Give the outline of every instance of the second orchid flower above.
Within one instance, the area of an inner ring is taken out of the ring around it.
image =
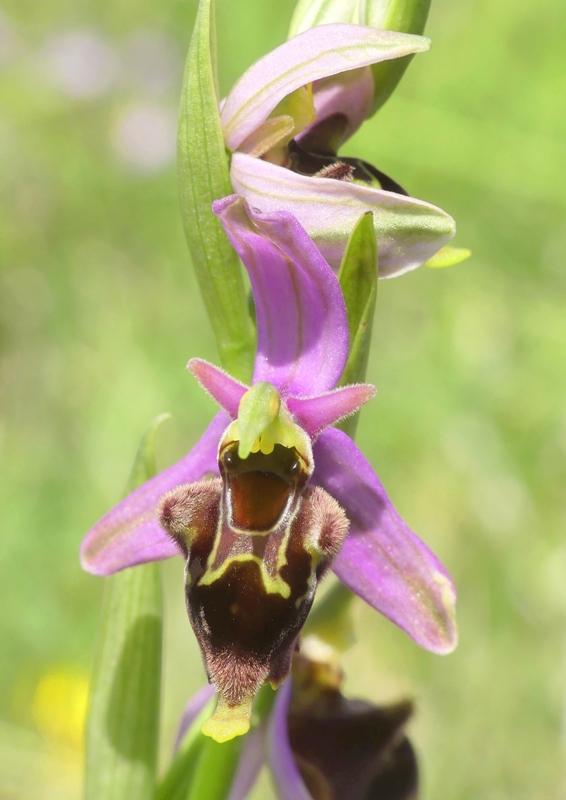
[[[371,112],[375,89],[371,65],[428,50],[431,42],[425,37],[349,24],[326,24],[304,31],[255,62],[236,83],[221,106],[221,123],[226,146],[232,153],[230,175],[234,190],[265,212],[283,209],[295,215],[334,270],[338,268],[351,230],[363,211],[373,211],[380,277],[396,276],[424,264],[455,235],[455,221],[438,207],[409,196],[400,185],[367,162],[337,155],[339,149]]]

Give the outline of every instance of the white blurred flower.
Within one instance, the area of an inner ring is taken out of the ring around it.
[[[76,30],[56,33],[46,41],[40,55],[40,66],[52,83],[60,89],[75,98],[92,98],[103,94],[113,87],[118,79],[120,71],[120,60],[115,50],[100,33],[92,30]]]
[[[158,171],[172,162],[176,153],[176,135],[177,123],[176,114],[172,109],[151,103],[139,103],[126,108],[121,114],[116,123],[111,135],[112,144],[118,157],[135,172],[150,173]]]

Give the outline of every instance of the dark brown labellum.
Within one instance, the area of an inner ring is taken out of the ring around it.
[[[200,646],[209,678],[217,687],[222,704],[222,719],[244,706],[251,709],[251,698],[266,680],[278,685],[287,676],[295,643],[312,604],[317,583],[342,545],[347,529],[347,519],[335,500],[319,487],[305,488],[308,477],[301,458],[294,449],[276,445],[271,453],[252,453],[245,459],[238,458],[237,443],[231,443],[221,453],[219,461],[222,479],[181,486],[162,500],[160,514],[163,526],[186,554],[186,598],[189,617]]]

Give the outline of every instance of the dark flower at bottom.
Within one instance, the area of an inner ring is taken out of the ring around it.
[[[364,701],[346,699],[339,690],[343,675],[336,665],[310,652],[308,645],[295,658],[292,685],[285,685],[277,698],[270,723],[269,746],[270,765],[282,800],[414,800],[417,796],[418,775],[416,758],[413,749],[404,732],[405,726],[412,713],[412,702],[404,701],[386,706],[375,706]]]
[[[333,650],[314,637],[303,639],[300,652],[294,654],[292,675],[278,691],[270,716],[248,734],[227,800],[246,800],[265,761],[269,764],[280,800],[416,800],[418,793],[418,769],[415,753],[405,734],[405,727],[413,711],[412,701],[406,700],[384,706],[377,706],[364,701],[347,699],[341,692],[342,674]],[[213,696],[212,686],[204,686],[185,709],[176,744],[180,745],[184,735]]]

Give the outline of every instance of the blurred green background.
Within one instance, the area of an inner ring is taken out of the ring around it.
[[[427,32],[433,39],[432,52],[416,57],[395,95],[343,151],[372,161],[415,195],[444,207],[459,223],[458,245],[473,248],[472,260],[446,271],[422,270],[380,285],[370,376],[379,394],[362,416],[358,438],[405,518],[449,566],[459,588],[460,645],[455,654],[441,658],[420,650],[405,635],[360,602],[354,609],[360,641],[345,657],[348,692],[381,702],[409,692],[419,710],[411,730],[421,761],[425,800],[557,800],[566,796],[566,443],[565,194],[564,37],[566,5],[556,0],[539,7],[527,0],[434,0]],[[183,61],[196,9],[196,0],[0,1],[0,357],[1,412],[0,799],[63,800],[80,797],[80,734],[100,601],[101,581],[80,571],[77,552],[82,534],[122,493],[139,437],[155,414],[170,410],[174,418],[158,433],[159,462],[163,467],[188,451],[214,410],[184,368],[195,355],[216,360],[214,344],[189,262],[181,228],[174,163],[176,109]],[[221,91],[225,92],[250,62],[284,40],[293,0],[217,0]],[[164,565],[167,600],[162,752],[167,755],[183,701],[204,681],[199,655],[184,613],[181,559]],[[253,797],[272,797],[265,775]]]

